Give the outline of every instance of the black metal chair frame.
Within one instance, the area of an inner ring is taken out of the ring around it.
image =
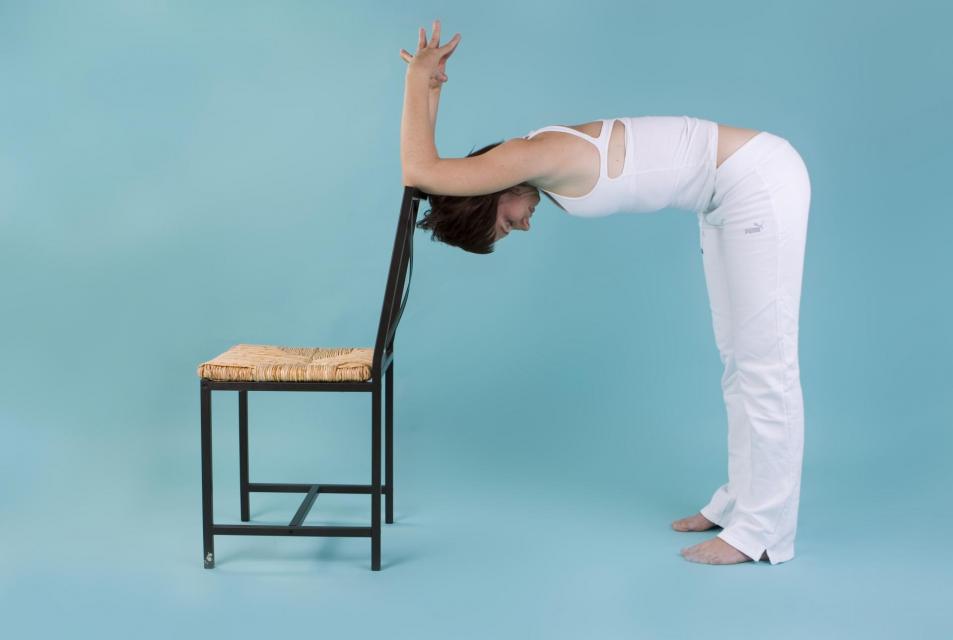
[[[237,382],[200,379],[202,497],[204,565],[208,570],[215,567],[214,535],[357,537],[371,537],[371,570],[380,571],[381,549],[381,495],[385,496],[386,524],[394,523],[393,416],[394,336],[407,299],[412,271],[413,236],[420,200],[428,195],[413,187],[405,186],[373,355],[371,379],[359,382]],[[250,482],[248,455],[248,391],[293,391],[370,392],[372,404],[371,484],[307,484]],[[249,497],[252,492],[306,494],[289,525],[217,524],[213,522],[211,411],[211,391],[238,391],[239,410],[240,505],[242,522],[250,522]],[[371,494],[371,526],[312,526],[303,524],[319,493]],[[385,407],[384,432],[385,482],[381,483],[381,410],[382,387]]]

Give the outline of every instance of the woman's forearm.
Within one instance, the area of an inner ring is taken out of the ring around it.
[[[429,79],[426,75],[407,72],[405,80],[405,90],[401,123],[401,160],[404,185],[411,184],[419,168],[425,166],[438,158],[434,140],[434,126],[437,102],[430,97]]]
[[[429,94],[429,106],[431,129],[435,132],[436,121],[442,85],[439,85],[438,87],[430,89]]]

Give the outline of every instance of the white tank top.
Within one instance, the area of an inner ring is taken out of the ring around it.
[[[564,196],[544,190],[571,215],[583,217],[600,217],[622,212],[643,213],[672,208],[698,212],[706,209],[713,195],[718,134],[716,122],[687,116],[643,116],[602,119],[601,134],[596,138],[565,126],[553,125],[531,131],[524,138],[529,138],[543,131],[562,131],[582,138],[596,145],[600,157],[599,178],[590,193],[578,197]],[[621,174],[613,179],[607,175],[608,144],[615,119],[625,124],[625,159]]]

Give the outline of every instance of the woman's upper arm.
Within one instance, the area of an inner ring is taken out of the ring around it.
[[[420,168],[415,174],[409,176],[409,186],[415,186],[428,194],[463,196],[489,194],[547,175],[552,155],[541,151],[540,142],[533,139],[515,138],[504,142],[482,154],[460,158],[439,158],[430,164]]]

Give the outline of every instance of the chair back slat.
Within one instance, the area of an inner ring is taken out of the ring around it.
[[[372,367],[372,375],[375,380],[380,380],[382,362],[385,354],[392,351],[394,337],[409,294],[409,281],[408,272],[412,273],[413,234],[416,227],[417,217],[420,201],[427,195],[415,187],[405,186],[400,210],[395,238],[374,351]]]
[[[394,293],[394,300],[401,300],[400,304],[393,305],[393,313],[390,320],[388,332],[386,335],[384,344],[387,345],[387,351],[391,351],[394,336],[409,295],[410,281],[412,276],[413,256],[413,244],[412,239],[413,231],[412,228],[409,234],[410,238],[406,244],[406,250],[408,254],[408,260],[401,260],[401,267],[398,273],[397,280],[398,286]]]

